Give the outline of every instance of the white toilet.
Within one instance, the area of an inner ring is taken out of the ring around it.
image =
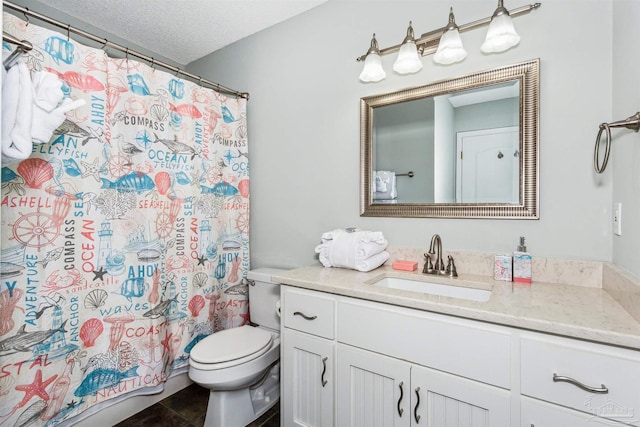
[[[197,343],[190,352],[189,378],[201,386],[210,389],[209,400],[204,427],[244,427],[259,417],[279,401],[280,391],[279,370],[280,347],[278,302],[280,298],[280,286],[271,280],[271,275],[284,271],[271,268],[264,268],[248,271],[247,277],[250,281],[249,288],[249,302],[251,321],[259,326],[247,325],[214,333]]]

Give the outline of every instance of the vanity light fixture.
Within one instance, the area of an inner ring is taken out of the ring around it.
[[[410,20],[406,36],[401,46],[396,60],[393,65],[393,70],[400,74],[408,74],[417,72],[421,70],[423,66],[422,62],[418,54],[417,47],[415,42],[414,31]]]
[[[363,70],[359,77],[362,82],[377,82],[382,80],[387,76],[382,66],[378,44],[374,33],[371,41],[371,45],[365,57]]]
[[[433,58],[434,62],[445,65],[447,65],[462,61],[467,55],[467,53],[463,46],[459,31],[459,27],[456,25],[452,7],[451,6],[448,23],[438,45],[438,48]]]
[[[503,7],[503,0],[499,0],[497,8],[493,14],[485,40],[481,47],[481,51],[485,53],[495,53],[505,51],[512,47],[516,46],[520,42],[520,37],[516,32],[508,11]]]
[[[486,38],[480,50],[485,53],[496,53],[505,51],[519,43],[520,39],[514,28],[511,18],[539,8],[542,3],[536,3],[520,7],[510,11],[503,7],[503,0],[498,0],[498,6],[492,16],[477,20],[460,26],[456,25],[452,8],[450,12],[448,25],[439,29],[424,33],[419,38],[415,39],[411,21],[404,40],[401,44],[382,49],[378,49],[378,44],[374,34],[370,48],[365,55],[358,57],[357,61],[364,62],[364,67],[360,77],[361,82],[377,82],[383,80],[386,76],[381,63],[381,55],[400,51],[393,66],[393,70],[400,74],[414,73],[422,69],[422,62],[419,57],[434,54],[434,62],[445,65],[452,64],[463,60],[467,56],[458,33],[488,24],[489,26]]]

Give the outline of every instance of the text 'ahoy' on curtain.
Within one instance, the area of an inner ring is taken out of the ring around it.
[[[103,50],[87,47],[62,35],[4,13],[4,30],[17,38],[29,40],[35,48],[21,58],[32,72],[46,70],[62,79],[65,98],[85,100],[85,105],[66,114],[66,119],[48,143],[35,145],[29,159],[2,166],[0,304],[0,425],[55,425],[78,415],[90,407],[108,405],[113,398],[146,387],[160,387],[171,374],[187,370],[189,352],[197,342],[212,332],[245,324],[248,320],[246,273],[249,267],[249,181],[246,100],[230,98],[133,60],[109,58]],[[5,55],[12,47],[3,45]]]

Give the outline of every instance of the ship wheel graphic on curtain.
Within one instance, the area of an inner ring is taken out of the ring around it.
[[[156,232],[160,238],[164,238],[168,237],[173,230],[175,221],[180,211],[181,205],[182,202],[178,199],[171,201],[169,212],[168,214],[164,211],[159,213],[155,221]]]
[[[71,200],[78,199],[73,194],[57,191],[53,192],[48,189],[46,191],[57,195],[53,205],[53,215],[43,212],[39,209],[35,212],[31,212],[20,216],[12,226],[14,239],[26,246],[40,249],[48,244],[53,242],[59,235],[61,225],[67,216],[71,206]]]

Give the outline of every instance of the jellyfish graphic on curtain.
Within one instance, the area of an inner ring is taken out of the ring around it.
[[[35,145],[31,157],[21,162],[1,167],[0,335],[0,425],[56,425],[131,392],[160,386],[173,374],[186,371],[192,345],[212,332],[245,324],[248,320],[247,287],[243,285],[249,265],[249,178],[245,100],[232,98],[132,60],[109,58],[106,53],[5,13],[3,29],[17,38],[29,40],[35,48],[21,58],[32,71],[48,71],[62,80],[66,98],[86,100],[86,105],[71,112],[47,144]],[[5,53],[13,47],[3,43]]]

